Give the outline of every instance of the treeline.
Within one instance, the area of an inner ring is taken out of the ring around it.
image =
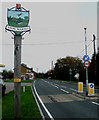
[[[66,58],[62,58],[58,59],[56,63],[55,62],[55,66],[54,69],[47,72],[46,75],[47,76],[52,78],[53,79],[57,79],[67,81],[71,81],[69,80],[73,81],[77,81],[77,79],[75,77],[76,74],[79,74],[79,81],[85,81],[85,69],[83,63],[83,62],[80,58],[76,57],[67,56]]]
[[[13,79],[14,78],[14,74],[12,70],[6,71],[8,70],[3,70],[2,74],[3,78],[3,80],[9,79]]]
[[[38,77],[50,78],[48,79],[52,78],[50,79],[57,79],[67,81],[77,81],[77,79],[75,77],[76,74],[79,73],[79,81],[84,82],[82,83],[86,83],[86,70],[85,70],[86,68],[84,66],[84,60],[79,59],[81,58],[68,56],[66,58],[62,58],[58,59],[53,70],[49,70],[48,72],[44,74],[45,73],[40,73],[39,72]],[[96,62],[95,60],[95,56],[93,53],[91,60],[90,66],[88,68],[88,82],[91,83],[95,83],[95,85],[99,85],[99,74],[98,76],[99,72],[99,50],[98,48],[98,53],[96,55]],[[96,64],[96,68],[95,66]]]

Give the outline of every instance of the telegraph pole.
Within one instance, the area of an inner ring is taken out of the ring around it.
[[[51,70],[53,70],[54,69],[53,62],[52,60],[51,62]]]
[[[15,119],[19,119],[18,120],[20,119],[21,111],[21,50],[22,36],[21,35],[19,36],[15,35],[14,38],[14,109],[15,107],[14,111]]]
[[[86,97],[88,94],[88,68],[86,66]],[[87,27],[84,27],[85,33],[85,53],[87,56],[87,42],[86,33]]]
[[[95,42],[96,38],[94,34],[93,35],[93,41],[94,53],[94,61],[95,73],[95,78],[94,76],[96,82],[96,55]]]

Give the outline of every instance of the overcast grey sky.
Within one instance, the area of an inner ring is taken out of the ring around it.
[[[97,2],[20,2],[22,6],[28,10],[30,10],[30,19],[29,24],[31,28],[31,34],[27,33],[23,36],[22,45],[22,63],[26,63],[29,67],[33,67],[35,71],[37,71],[37,67],[39,72],[45,72],[51,68],[51,60],[55,63],[57,59],[62,58],[68,56],[83,57],[85,53],[83,50],[84,50],[85,39],[84,38],[84,29],[85,25],[88,29],[87,30],[87,44],[89,45],[88,50],[88,55],[91,57],[93,50],[92,36],[93,34],[97,35]],[[7,23],[7,8],[10,8],[16,5],[16,2],[2,2],[2,43],[2,52],[3,54],[2,59],[2,63],[6,65],[6,69],[12,69],[14,65],[14,40],[10,37],[14,37],[13,36],[10,32],[5,32],[5,27]]]

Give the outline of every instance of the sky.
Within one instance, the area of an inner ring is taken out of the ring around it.
[[[85,54],[85,34],[84,27],[87,27],[87,35],[88,55],[91,57],[93,53],[93,41],[92,43],[93,38],[93,34],[95,34],[97,39],[97,2],[90,1],[72,2],[60,2],[54,1],[56,2],[50,2],[47,0],[49,2],[34,2],[22,0],[24,1],[20,2],[19,2],[24,8],[30,11],[30,16],[29,25],[31,29],[31,33],[27,33],[23,36],[22,43],[21,62],[27,64],[28,67],[33,67],[33,70],[37,72],[46,72],[51,69],[51,62],[53,61],[54,65],[56,63],[57,59],[67,57],[65,56],[70,56],[83,58]],[[9,31],[5,32],[5,27],[7,24],[7,8],[10,8],[15,6],[17,2],[8,2],[5,0],[5,2],[0,2],[3,4],[0,4],[2,9],[2,18],[0,21],[2,24],[1,40],[0,43],[1,58],[0,62],[6,66],[5,69],[9,70],[13,70],[14,66],[14,41],[13,36]],[[97,45],[97,41],[96,39],[96,43]]]
[[[24,19],[25,16],[28,16],[28,12],[22,12],[16,11],[16,12],[11,10],[11,12],[9,9],[8,16],[8,17],[12,16],[11,17],[19,18],[20,17]],[[23,14],[21,16],[17,16],[20,14]]]

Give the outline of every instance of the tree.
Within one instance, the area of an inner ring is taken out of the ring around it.
[[[81,81],[85,81],[84,69],[83,65],[82,60],[81,61],[78,57],[74,57],[68,56],[66,58],[62,58],[58,59],[55,65],[55,67],[53,73],[54,73],[54,77],[56,77],[58,79],[66,80],[70,80],[70,76],[69,73],[70,67],[72,70],[72,80],[74,80],[74,75],[77,73],[81,74],[80,75],[80,79]]]
[[[96,84],[99,85],[99,46],[98,48],[98,52],[96,56]]]
[[[13,79],[14,78],[14,74],[11,69],[10,71],[9,69],[8,73],[8,77],[9,79]]]
[[[12,70],[6,71],[8,70],[3,70],[2,75],[4,80],[6,80],[8,78],[9,79],[13,79],[14,77],[14,72],[13,74]]]
[[[99,85],[99,76],[98,78],[99,70],[99,47],[98,49],[98,53],[96,55],[96,63],[95,60],[95,55],[93,54],[92,56],[90,65],[88,69],[89,69],[88,75],[89,79],[88,79],[91,84],[91,82],[97,85]],[[96,70],[95,69],[95,63],[96,65]],[[95,74],[95,70],[96,72]]]
[[[3,70],[2,75],[4,80],[6,80],[8,75],[8,74],[7,70]]]

